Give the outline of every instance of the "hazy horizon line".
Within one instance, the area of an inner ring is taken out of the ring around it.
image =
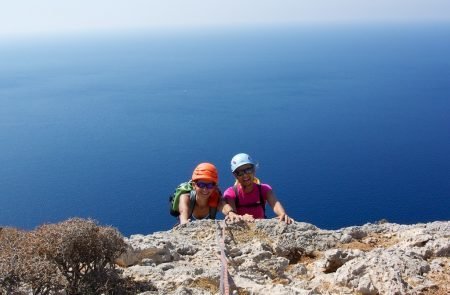
[[[281,23],[272,24],[262,23],[240,24],[215,24],[206,26],[202,25],[198,25],[178,26],[180,25],[168,26],[137,27],[119,28],[111,28],[69,29],[48,31],[20,32],[12,32],[8,33],[0,31],[0,40],[25,40],[29,38],[33,39],[41,37],[45,38],[60,37],[99,35],[99,34],[114,35],[149,33],[153,33],[157,34],[166,33],[207,32],[217,30],[222,32],[238,30],[269,29],[311,28],[332,29],[358,26],[362,28],[377,27],[390,27],[394,26],[405,27],[413,27],[422,26],[426,27],[435,26],[450,26],[450,20],[440,20],[426,21],[422,20],[406,21],[397,20],[397,21],[339,21],[332,21],[328,22],[320,21]]]

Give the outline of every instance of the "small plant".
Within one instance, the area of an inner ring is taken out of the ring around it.
[[[30,232],[26,232],[11,228],[0,228],[0,295],[7,294],[18,294],[20,288],[31,291],[33,295],[59,294],[63,289],[67,295],[109,294],[133,294],[149,290],[155,290],[154,286],[145,282],[136,282],[129,278],[122,277],[114,262],[126,249],[126,245],[121,234],[115,228],[99,226],[96,221],[89,219],[73,218],[60,223],[43,225]]]
[[[26,238],[24,241],[22,249],[22,255],[23,259],[21,262],[21,275],[22,281],[26,283],[31,289],[34,295],[40,294],[44,295],[49,294],[54,294],[63,289],[67,282],[62,274],[56,266],[44,255],[40,255],[38,247],[39,248],[41,241],[36,235],[34,231],[33,231],[26,234]]]
[[[384,218],[379,220],[375,223],[380,224],[385,224],[390,222],[386,219]]]
[[[0,231],[0,294],[13,294],[20,284],[22,280],[21,267],[23,242],[25,237],[25,232],[12,228],[1,228]]]
[[[32,233],[19,230],[12,228],[4,228],[0,230],[0,294],[15,294],[22,285],[27,284],[31,289],[33,294],[49,294],[53,291],[59,290],[63,287],[62,277],[55,266],[43,257],[35,255],[34,250],[36,243]]]
[[[114,260],[120,256],[126,249],[126,245],[122,237],[118,231],[110,227],[99,227],[95,221],[88,219],[73,218],[57,224],[52,224],[44,225],[38,228],[35,233],[37,245],[36,246],[37,253],[40,257],[44,257],[57,267],[67,282],[66,291],[67,295],[84,294],[99,294],[113,288],[112,284],[116,281]]]

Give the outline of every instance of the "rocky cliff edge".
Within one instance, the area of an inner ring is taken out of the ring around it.
[[[119,259],[126,275],[142,281],[151,281],[158,290],[141,294],[220,294],[229,284],[229,294],[423,294],[450,294],[450,221],[410,225],[383,223],[349,227],[336,230],[323,230],[311,224],[296,222],[289,226],[274,220],[259,220],[254,223],[225,224],[221,221],[198,221],[179,226],[166,232],[159,232],[149,235],[134,235],[126,239],[131,249]],[[226,258],[226,264],[221,264],[221,248]],[[228,280],[224,279],[224,267],[228,268]]]

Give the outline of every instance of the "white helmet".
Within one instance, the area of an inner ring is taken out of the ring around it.
[[[234,156],[231,161],[231,171],[233,172],[238,168],[246,164],[251,164],[255,166],[256,166],[256,164],[251,157],[247,154],[243,153],[239,153]]]

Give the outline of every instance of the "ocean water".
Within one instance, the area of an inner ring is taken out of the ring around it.
[[[215,163],[219,170],[222,191],[233,183],[228,161],[238,152],[248,152],[259,162],[258,177],[270,184],[290,215],[297,220],[312,223],[322,228],[332,229],[386,219],[391,222],[412,223],[450,219],[450,37],[450,25],[405,26],[267,27],[241,29],[167,32],[141,32],[103,35],[90,34],[0,41],[0,225],[31,229],[43,223],[60,221],[76,216],[93,218],[104,224],[115,226],[125,235],[137,233],[146,234],[171,228],[177,221],[168,214],[168,196],[179,183],[189,179],[195,164],[206,161]]]

